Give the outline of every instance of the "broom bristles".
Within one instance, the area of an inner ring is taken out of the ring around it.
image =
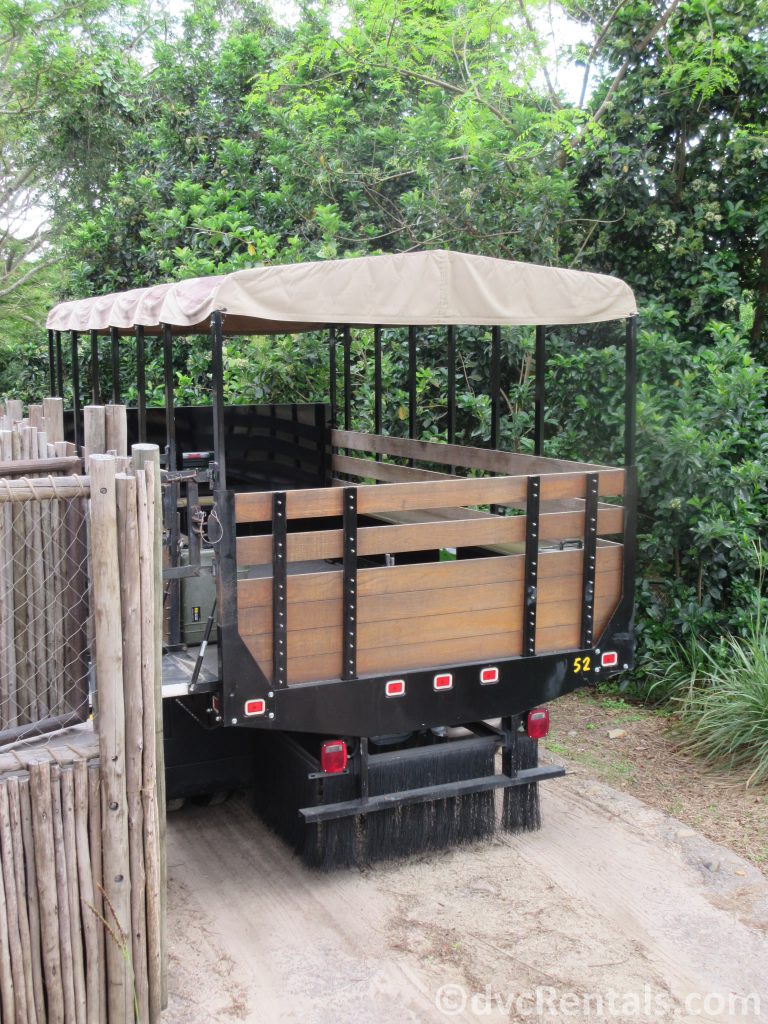
[[[299,808],[352,800],[357,797],[357,780],[353,774],[318,780],[308,779],[308,761],[276,733],[260,737],[255,756],[255,802],[258,813],[295,851],[308,867],[325,871],[422,854],[488,838],[496,829],[495,792],[472,793],[419,803],[392,806],[385,810],[309,824],[299,815]],[[435,744],[428,755],[369,761],[369,794],[375,796],[494,775],[495,747],[464,749],[460,743]],[[535,783],[505,789],[501,826],[510,832],[540,828],[538,787]],[[513,770],[537,765],[537,742],[513,733]]]
[[[541,818],[538,783],[534,782],[508,788],[504,790],[504,795],[501,825],[503,829],[510,832],[533,831],[541,828]],[[517,731],[512,733],[512,746],[509,754],[510,762],[509,771],[513,772],[538,766],[538,741],[530,739],[526,734]]]

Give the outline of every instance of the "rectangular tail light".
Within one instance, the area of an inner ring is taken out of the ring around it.
[[[401,679],[387,681],[385,685],[385,697],[397,697],[404,696],[406,691],[406,686],[405,681]]]
[[[528,712],[526,720],[526,732],[529,738],[538,740],[547,736],[549,731],[550,726],[549,711],[545,708],[537,708]]]
[[[321,749],[321,763],[322,771],[326,773],[338,773],[344,771],[347,765],[348,755],[346,743],[342,740],[330,740],[324,742]]]
[[[433,685],[435,690],[439,691],[452,689],[453,685],[453,677],[451,673],[442,673],[434,676]]]
[[[483,685],[496,684],[499,680],[499,669],[496,667],[486,667],[481,670],[480,675],[480,683]]]
[[[614,651],[607,651],[602,653],[601,658],[601,666],[605,668],[610,667],[614,667],[618,665],[618,653]]]
[[[250,717],[264,715],[266,710],[266,701],[262,697],[257,699],[252,699],[245,702],[244,713],[246,717]]]

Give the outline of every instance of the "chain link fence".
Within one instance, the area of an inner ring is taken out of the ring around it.
[[[8,481],[0,479],[0,747],[88,720],[89,713],[90,637],[91,628],[89,595],[87,493],[59,496],[56,492],[64,490],[54,477]]]

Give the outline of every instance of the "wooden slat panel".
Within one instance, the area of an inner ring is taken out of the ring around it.
[[[424,615],[393,616],[387,621],[360,621],[358,625],[357,652],[381,646],[383,637],[390,636],[395,647],[416,643],[434,643],[460,637],[477,637],[493,633],[522,630],[523,607],[522,600],[504,607],[489,607],[470,611],[463,609],[456,612],[432,614],[433,608],[425,602]],[[337,629],[324,627],[318,622],[316,628],[294,628],[289,610],[288,625],[288,657],[299,652],[304,656],[338,652],[341,648],[340,617]],[[537,624],[543,628],[580,622],[581,605],[579,600],[555,600],[537,605]],[[251,649],[259,660],[266,660],[272,649],[271,632],[247,634]],[[615,605],[620,591],[612,586],[608,595],[602,595],[596,605]],[[320,612],[320,605],[313,610]]]
[[[372,459],[333,455],[331,461],[332,472],[344,473],[361,478],[368,478],[388,482],[421,482],[435,480],[449,480],[455,478],[450,474],[401,466],[392,463],[378,462]]]
[[[518,475],[490,478],[439,479],[418,483],[397,483],[361,486],[358,491],[358,514],[371,514],[450,506],[504,504],[517,505],[525,501],[527,477]],[[337,487],[294,490],[288,492],[286,505],[289,518],[341,515],[342,497]],[[541,501],[583,497],[585,490],[585,477],[583,472],[561,472],[542,477]],[[266,521],[271,518],[271,492],[244,493],[235,494],[236,521],[240,523]],[[599,473],[599,488],[601,496],[620,496],[624,491],[624,470],[609,469]]]
[[[609,467],[592,464],[513,453],[502,452],[492,449],[486,449],[378,435],[352,431],[334,430],[330,433],[332,445],[336,447],[377,454],[386,454],[436,464],[478,469],[500,473],[533,475],[563,471],[568,472],[579,470],[592,472]]]
[[[362,569],[358,573],[358,598],[381,594],[405,594],[415,591],[468,586],[522,580],[524,562],[522,554],[453,561]],[[340,566],[338,572],[320,572],[288,575],[288,603],[296,601],[318,601],[341,598],[342,590]],[[577,549],[540,551],[538,579],[576,575],[581,579],[583,560],[582,551]],[[271,577],[240,580],[237,585],[238,609],[243,609],[271,603],[272,587]],[[604,544],[597,548],[597,573],[619,571],[622,565],[623,549],[622,545]]]
[[[396,673],[423,668],[450,666],[462,663],[520,656],[522,647],[522,632],[507,633],[446,640],[439,643],[421,643],[409,645],[395,645],[358,652],[358,670],[361,675],[392,672]],[[341,667],[341,653],[331,653],[318,656],[295,656],[288,659],[288,676],[291,683],[297,683],[339,678]],[[540,653],[578,648],[580,624],[537,629],[537,649]],[[271,671],[269,663],[260,663],[266,673]],[[252,640],[245,637],[244,642],[250,649]]]
[[[455,547],[509,544],[524,541],[526,517],[494,517],[402,526],[364,527],[358,532],[358,552],[362,556]],[[343,541],[341,529],[295,533],[288,536],[287,557],[289,561],[323,560],[342,557]],[[577,538],[583,535],[584,514],[580,512],[547,513],[540,517],[540,541]],[[272,540],[270,536],[242,537],[237,539],[237,561],[240,566],[267,564],[271,559]],[[605,534],[621,533],[623,529],[623,508],[615,507],[598,512],[598,532]]]
[[[488,609],[523,607],[522,580],[474,586],[455,587],[362,597],[358,595],[357,619],[359,623],[387,623],[401,619],[458,613],[470,608],[473,612]],[[287,619],[289,632],[321,628],[340,630],[342,622],[341,588],[335,598],[318,601],[290,602]],[[545,604],[581,601],[582,577],[573,575],[540,581],[538,597],[539,608]],[[267,603],[257,607],[241,608],[238,612],[238,628],[242,635],[271,634],[272,624],[271,605]],[[596,580],[596,596],[618,600],[621,590],[621,572],[599,573]]]

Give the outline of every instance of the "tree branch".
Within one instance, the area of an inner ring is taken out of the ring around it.
[[[646,36],[638,43],[633,45],[632,50],[620,67],[607,93],[591,121],[598,123],[610,105],[612,99],[624,78],[633,60],[640,56],[665,26],[682,0],[672,0],[668,8]]]
[[[28,271],[5,288],[0,290],[0,301],[14,292],[34,276],[50,266],[54,265],[55,260],[45,260],[35,264]]]

